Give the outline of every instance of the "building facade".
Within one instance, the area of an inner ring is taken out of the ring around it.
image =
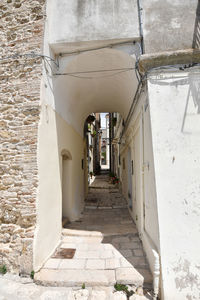
[[[200,123],[199,94],[200,78],[199,21],[199,4],[197,0],[159,2],[151,0],[145,1],[106,1],[51,0],[19,1],[3,0],[0,5],[1,21],[1,125],[0,138],[1,143],[0,166],[1,177],[0,236],[0,255],[10,271],[17,273],[29,273],[33,270],[37,272],[59,244],[62,227],[62,214],[65,209],[69,220],[75,220],[79,218],[84,206],[84,198],[87,192],[86,149],[83,133],[84,122],[89,114],[103,112],[118,113],[113,142],[115,157],[115,171],[120,179],[123,193],[127,200],[131,214],[138,228],[154,279],[154,289],[156,296],[159,292],[162,299],[200,299],[199,220],[200,213],[199,200]]]

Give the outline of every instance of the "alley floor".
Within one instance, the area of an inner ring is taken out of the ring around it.
[[[116,283],[132,285],[136,287],[142,286],[148,289],[152,289],[152,277],[149,268],[136,227],[130,215],[124,198],[113,184],[109,183],[109,177],[106,175],[99,175],[89,188],[88,196],[85,200],[85,208],[80,220],[66,224],[63,231],[61,244],[57,250],[58,255],[55,259],[56,253],[48,260],[40,271],[35,276],[35,281],[39,284],[52,286],[80,287],[83,285],[87,287],[93,287],[98,286],[107,287],[112,286]],[[74,252],[74,256],[71,258],[59,257],[59,252],[62,253],[64,249]]]

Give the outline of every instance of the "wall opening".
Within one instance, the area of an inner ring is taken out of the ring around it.
[[[72,157],[69,151],[64,150],[61,154],[62,156],[62,224],[66,223],[70,218],[70,213],[71,207],[70,203],[71,195],[71,183],[72,163]]]

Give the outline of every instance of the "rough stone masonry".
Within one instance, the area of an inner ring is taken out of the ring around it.
[[[0,0],[0,55],[1,59],[0,64],[0,79],[1,83],[0,102],[0,212],[0,265],[6,265],[8,270],[12,272],[30,273],[32,269],[32,246],[36,216],[36,198],[38,182],[37,173],[37,136],[40,108],[40,86],[42,71],[42,58],[29,53],[42,53],[43,34],[45,14],[45,0]]]

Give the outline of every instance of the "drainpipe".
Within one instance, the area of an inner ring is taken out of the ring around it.
[[[112,169],[112,140],[111,131],[112,133],[111,129],[112,115],[113,114],[109,113],[109,153],[110,167],[110,172],[114,171]]]
[[[154,292],[153,300],[157,300],[159,292],[160,274],[160,259],[159,254],[152,240],[149,236],[145,230],[145,225],[143,222],[142,239],[143,245],[145,249],[153,277],[153,294]],[[149,165],[145,163],[144,148],[144,116],[145,110],[143,106],[142,111],[142,144],[143,168],[142,175],[143,203],[143,210],[144,208],[145,193],[144,190],[144,173],[146,169],[147,165],[149,169]],[[145,210],[144,209],[143,214],[143,215],[145,219]]]
[[[144,46],[143,35],[142,20],[141,12],[142,10],[140,3],[140,0],[137,0],[138,14],[139,26],[139,30],[141,41],[141,51],[143,55],[144,52]]]

